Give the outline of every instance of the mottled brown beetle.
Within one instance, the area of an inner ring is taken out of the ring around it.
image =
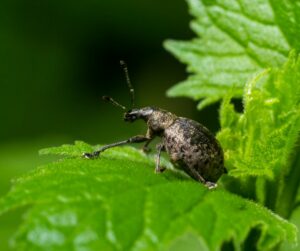
[[[224,163],[223,150],[215,137],[208,129],[199,123],[188,118],[178,117],[170,112],[154,107],[147,107],[128,110],[110,97],[104,96],[103,99],[121,108],[126,111],[124,115],[124,121],[129,122],[133,122],[138,119],[142,119],[147,123],[148,129],[146,135],[137,135],[126,140],[110,144],[102,147],[98,150],[92,153],[84,153],[84,157],[89,158],[93,158],[98,157],[100,153],[110,148],[130,143],[138,143],[145,142],[143,150],[148,152],[148,145],[156,136],[161,137],[162,141],[157,146],[157,155],[155,173],[163,172],[165,168],[160,167],[160,156],[162,151],[166,151],[175,167],[184,171],[195,180],[204,184],[209,188],[216,187],[215,183],[226,170]],[[124,70],[127,82],[131,95],[131,106],[133,109],[134,103],[134,91],[129,78],[128,70],[124,61],[119,61]]]

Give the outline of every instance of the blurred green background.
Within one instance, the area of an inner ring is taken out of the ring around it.
[[[1,116],[0,131],[0,197],[9,190],[12,179],[49,160],[38,156],[37,151],[41,148],[82,140],[92,144],[112,142],[145,132],[146,128],[142,121],[132,124],[123,123],[121,111],[111,105],[101,102],[101,96],[105,94],[113,97],[125,105],[129,105],[129,96],[124,76],[119,64],[120,59],[126,60],[129,67],[129,71],[136,93],[136,102],[137,106],[154,105],[171,111],[181,116],[189,117],[200,121],[214,131],[218,129],[217,104],[201,112],[197,111],[195,102],[183,98],[171,99],[165,97],[166,90],[176,83],[186,78],[185,68],[163,48],[162,43],[166,38],[189,39],[194,36],[188,27],[190,19],[186,4],[183,0],[147,1],[133,0],[129,1],[115,0],[110,1],[90,0],[83,1],[33,0],[0,0],[0,56],[1,60],[0,75],[1,90],[0,95],[0,112]],[[3,251],[8,249],[7,241],[15,230],[22,217],[22,210],[0,217],[0,249]]]

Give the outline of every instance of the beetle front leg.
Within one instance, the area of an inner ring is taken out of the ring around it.
[[[149,138],[151,139],[148,139],[144,145],[143,144],[142,150],[144,153],[148,153],[152,151],[151,150],[148,146],[151,142],[153,139],[154,138]]]
[[[151,143],[155,136],[153,132],[149,127],[146,134],[146,136],[148,139],[142,148],[142,150],[144,153],[148,153],[152,150],[147,146]]]
[[[161,173],[167,169],[165,168],[160,166],[160,158],[161,152],[165,150],[165,148],[164,144],[161,143],[157,145],[157,152],[158,150],[157,154],[156,161],[155,173]]]
[[[139,143],[144,142],[148,140],[149,140],[149,138],[143,135],[139,135],[132,137],[126,140],[110,144],[106,145],[95,151],[91,153],[84,153],[83,156],[84,157],[89,159],[98,157],[100,153],[110,148],[126,144],[133,143]]]

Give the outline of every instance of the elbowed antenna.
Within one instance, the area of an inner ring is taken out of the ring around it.
[[[102,96],[102,99],[106,102],[108,102],[114,105],[115,106],[120,108],[126,111],[127,110],[125,106],[122,105],[117,102],[112,98],[108,96]]]
[[[134,93],[134,89],[132,85],[129,77],[128,68],[125,62],[126,61],[120,60],[120,64],[124,71],[126,80],[129,90],[131,98],[131,105],[130,109],[132,109],[134,106],[134,101],[135,97]]]

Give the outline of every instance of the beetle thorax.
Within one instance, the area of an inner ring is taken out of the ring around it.
[[[159,109],[153,111],[152,114],[151,114],[148,119],[147,124],[150,129],[155,132],[159,132],[163,131],[171,125],[173,124],[177,117],[177,116],[167,111]]]

